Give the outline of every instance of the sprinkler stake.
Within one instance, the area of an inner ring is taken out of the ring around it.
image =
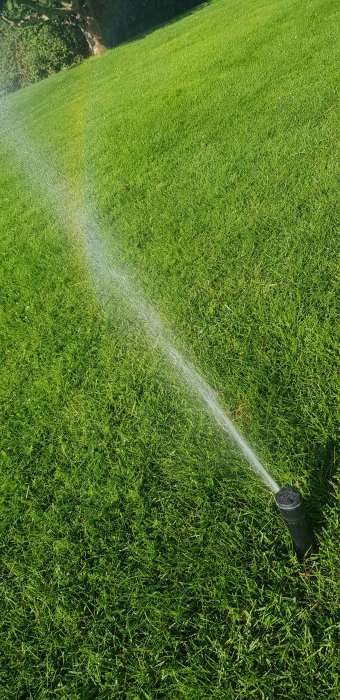
[[[304,510],[300,493],[297,488],[289,486],[285,486],[278,491],[275,496],[276,503],[281,514],[290,533],[299,559],[302,559],[307,553],[310,554],[316,553],[317,547],[313,532],[311,528]]]

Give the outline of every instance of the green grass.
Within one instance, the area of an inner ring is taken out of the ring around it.
[[[221,396],[223,404],[279,482],[299,485],[306,497],[321,549],[315,560],[299,564],[269,494],[174,377],[114,296],[103,306],[99,302],[74,231],[64,229],[42,195],[30,182],[8,143],[0,144],[1,306],[1,640],[0,697],[7,700],[178,699],[332,700],[338,697],[339,567],[339,492],[335,485],[336,393],[336,236],[338,180],[337,51],[339,44],[338,3],[332,0],[216,0],[180,20],[11,97],[7,103],[17,124],[22,120],[33,144],[68,177],[70,201],[80,202],[85,190],[134,276]]]

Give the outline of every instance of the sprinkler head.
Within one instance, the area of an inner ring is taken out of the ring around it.
[[[298,558],[302,559],[307,553],[310,554],[316,553],[317,547],[313,532],[311,528],[306,515],[304,511],[300,492],[297,488],[290,486],[285,486],[278,491],[275,496],[276,503],[280,512],[291,535],[297,554]]]

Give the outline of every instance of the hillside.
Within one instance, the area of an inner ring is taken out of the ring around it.
[[[339,517],[335,456],[336,428],[336,274],[339,172],[337,111],[339,26],[336,0],[213,0],[175,22],[0,101],[1,344],[1,570],[0,696],[10,700],[117,698],[262,699],[337,699],[339,591],[336,539]],[[146,332],[158,316],[150,314],[143,324],[135,311],[141,298],[147,298],[181,352],[202,371],[228,413],[278,484],[293,483],[303,492],[319,543],[318,557],[300,564],[296,559],[272,497],[163,356],[162,343]],[[129,275],[136,292],[134,309],[128,308],[116,284],[110,287],[101,246],[112,264]]]

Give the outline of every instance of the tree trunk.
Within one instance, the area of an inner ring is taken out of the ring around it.
[[[99,55],[105,52],[106,48],[102,42],[102,33],[99,22],[95,14],[91,0],[85,0],[85,4],[84,13],[81,13],[81,19],[80,28],[86,40],[92,55]]]
[[[85,38],[89,48],[91,55],[100,55],[106,51],[106,47],[103,44],[101,40],[101,36],[99,36],[94,32],[89,23],[84,24],[82,22],[79,26]]]

